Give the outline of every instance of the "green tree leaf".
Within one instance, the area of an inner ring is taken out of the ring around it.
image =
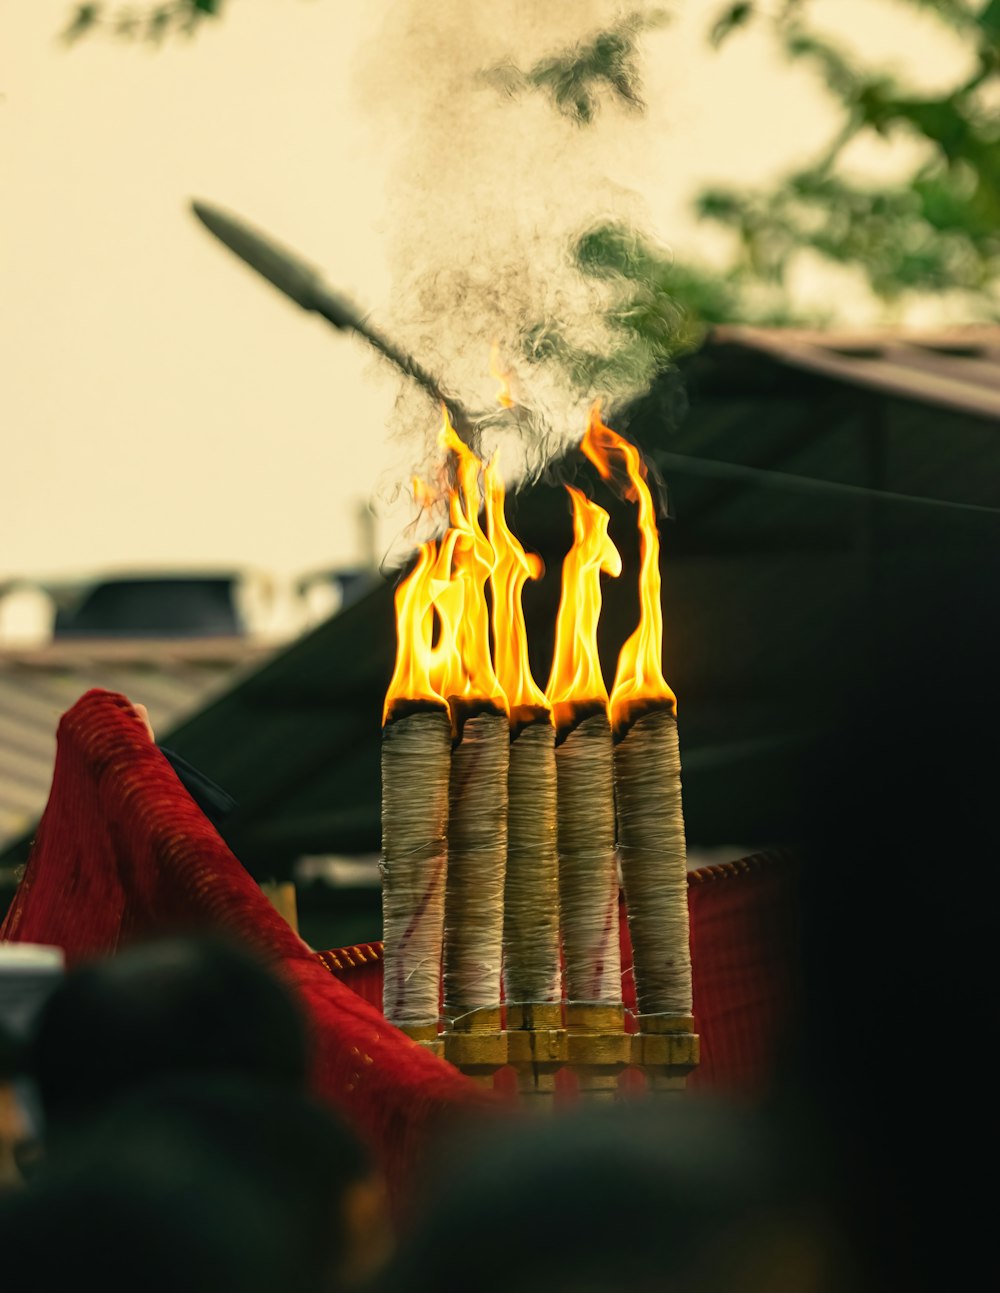
[[[634,110],[643,109],[637,45],[642,33],[667,21],[669,16],[663,9],[648,13],[631,13],[607,30],[599,31],[586,41],[540,61],[525,72],[512,64],[499,65],[484,73],[485,79],[512,97],[528,91],[538,91],[549,98],[559,113],[582,125],[590,124],[598,114],[602,99],[607,98]]]
[[[710,33],[710,42],[714,47],[718,48],[732,32],[747,25],[755,15],[756,6],[752,0],[740,0],[740,2],[731,4],[722,12],[712,27]]]

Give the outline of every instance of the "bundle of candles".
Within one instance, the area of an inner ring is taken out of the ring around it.
[[[602,674],[596,638],[602,602],[601,575],[621,576],[622,560],[608,533],[609,513],[570,486],[574,540],[564,562],[551,673],[544,691],[531,675],[522,596],[525,582],[543,575],[541,559],[526,552],[506,522],[504,486],[495,460],[485,465],[457,436],[446,414],[441,439],[453,467],[447,531],[421,546],[414,567],[396,589],[397,657],[382,716],[384,1011],[390,1022],[484,1082],[507,1063],[514,1065],[525,1097],[549,1095],[561,1066],[574,1071],[580,1092],[599,1097],[612,1093],[625,1066],[638,1065],[654,1088],[680,1086],[698,1058],[691,999],[685,848],[675,698],[663,675],[658,533],[645,469],[637,449],[603,423],[595,406],[580,448],[606,480],[627,480],[626,495],[638,507],[640,622],[621,650],[610,696]],[[626,1033],[619,947],[619,867],[628,916],[638,1005],[638,1032]]]

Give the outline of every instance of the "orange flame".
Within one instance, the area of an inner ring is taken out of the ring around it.
[[[446,702],[431,680],[433,625],[433,589],[432,578],[437,556],[437,543],[431,541],[421,545],[414,568],[395,590],[395,608],[397,628],[397,647],[395,667],[385,698],[383,713],[383,725],[389,720],[394,703],[405,701],[427,701],[444,707]]]
[[[412,491],[414,499],[421,512],[427,511],[434,507],[436,500],[434,492],[428,484],[419,477],[415,476],[412,479]]]
[[[506,698],[495,671],[490,651],[489,614],[484,590],[494,568],[494,552],[479,522],[480,494],[479,484],[480,460],[457,435],[446,412],[439,442],[456,457],[456,485],[449,493],[450,528],[443,539],[434,572],[434,605],[439,617],[440,636],[432,655],[431,680],[438,691],[449,699],[487,700],[507,711]]]
[[[557,727],[566,726],[581,706],[596,702],[608,705],[608,694],[601,670],[597,644],[597,629],[602,603],[600,576],[602,572],[617,577],[622,569],[621,556],[608,535],[609,514],[572,487],[566,486],[572,498],[574,542],[563,563],[561,599],[557,615],[554,655],[547,693]]]
[[[500,367],[498,343],[494,341],[491,348],[490,362],[489,367],[490,374],[498,383],[498,388],[496,396],[497,402],[504,408],[513,408],[516,402],[511,394],[510,377]]]
[[[453,568],[455,548],[461,536],[457,530],[449,529],[439,544],[437,556],[430,574],[430,588],[433,607],[436,616],[437,640],[431,651],[429,674],[432,685],[444,698],[464,690],[464,672],[459,647],[459,636],[465,601],[465,587],[462,581],[453,577]]]
[[[546,697],[533,679],[528,659],[528,641],[522,603],[523,586],[528,579],[538,580],[544,572],[544,564],[538,555],[526,553],[520,542],[507,525],[505,514],[505,489],[495,458],[485,470],[485,487],[487,530],[495,558],[491,579],[494,655],[497,676],[504,691],[512,715],[521,710],[549,708]]]
[[[659,560],[659,539],[653,502],[646,480],[646,470],[637,448],[602,422],[598,403],[591,410],[587,431],[580,447],[606,480],[612,476],[612,455],[620,455],[630,482],[628,497],[638,504],[638,524],[640,539],[640,567],[639,576],[640,620],[636,629],[624,644],[619,655],[610,703],[612,723],[618,729],[627,724],[631,716],[647,702],[676,706],[676,698],[661,672],[663,630]]]

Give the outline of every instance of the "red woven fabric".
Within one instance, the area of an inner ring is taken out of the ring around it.
[[[319,952],[317,956],[334,976],[344,982],[358,995],[381,1011],[383,998],[383,946],[380,941]]]
[[[799,991],[795,867],[790,855],[776,851],[690,872],[688,886],[692,958],[694,1015],[701,1042],[701,1060],[688,1085],[718,1090],[737,1097],[761,1095],[771,1082],[786,1032],[793,1026]],[[381,944],[375,943],[356,948],[337,949],[322,955],[332,972],[376,1004],[381,1000]],[[626,1029],[634,1032],[636,1000],[625,903],[619,909]],[[497,1088],[511,1098],[517,1091],[513,1069],[497,1074]],[[557,1078],[557,1089],[563,1098],[572,1098],[574,1084],[566,1071]],[[626,1086],[641,1086],[639,1073],[628,1073],[623,1080]]]
[[[53,785],[25,873],[0,932],[1,939],[55,944],[64,948],[69,962],[112,953],[125,942],[170,933],[204,931],[227,932],[260,951],[297,989],[311,1024],[314,1089],[368,1139],[397,1188],[435,1121],[459,1108],[491,1108],[498,1102],[488,1093],[386,1023],[379,1009],[330,973],[330,961],[313,953],[281,918],[185,790],[124,696],[94,689],[82,697],[60,720]]]
[[[787,1036],[794,1025],[800,994],[796,868],[790,855],[776,852],[756,855],[719,866],[708,867],[689,873],[689,902],[695,1019],[701,1039],[701,1061],[689,1085],[754,1096],[770,1085]]]

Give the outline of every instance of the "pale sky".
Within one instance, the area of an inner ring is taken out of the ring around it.
[[[157,50],[94,37],[70,49],[56,41],[70,7],[68,0],[3,0],[0,13],[0,422],[3,437],[0,576],[72,576],[125,568],[248,567],[287,576],[361,557],[357,509],[393,472],[401,454],[384,430],[400,386],[359,345],[304,314],[236,262],[187,213],[192,196],[231,208],[322,267],[332,283],[377,313],[391,298],[390,150],[359,99],[357,69],[378,59],[376,39],[392,0],[232,0],[225,20]],[[809,75],[779,62],[763,37],[739,36],[718,56],[705,52],[704,29],[718,5],[691,1],[674,5],[678,19],[646,41],[648,130],[656,144],[636,173],[614,176],[642,196],[664,241],[681,253],[716,254],[720,238],[694,225],[687,204],[703,182],[763,180],[819,148],[833,118]],[[908,67],[923,84],[953,75],[961,57],[938,26],[886,0],[825,0],[816,10],[869,56]],[[848,317],[868,318],[871,306],[853,285],[843,285]],[[859,165],[898,165],[900,150],[858,157]],[[399,518],[386,518],[377,527],[380,549],[397,533]],[[839,289],[835,279],[816,277],[802,287],[815,295]]]

